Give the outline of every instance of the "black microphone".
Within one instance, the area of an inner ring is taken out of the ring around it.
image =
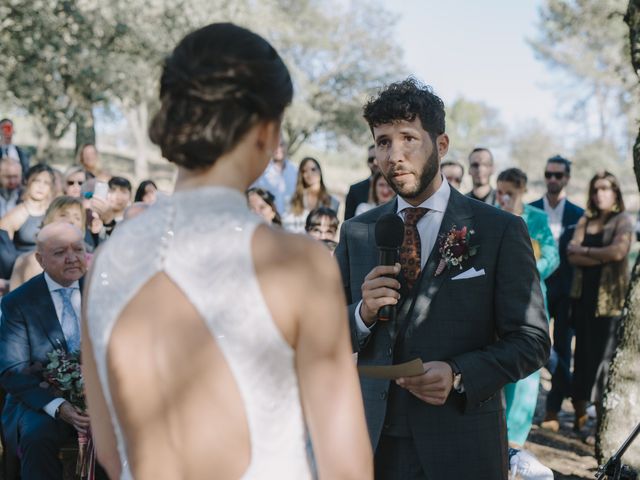
[[[378,265],[390,266],[394,265],[398,260],[399,249],[403,243],[404,235],[404,223],[398,215],[394,214],[387,214],[380,217],[376,223],[375,228],[375,239],[377,247],[379,251]],[[378,312],[378,320],[394,321],[396,312],[395,305],[385,305]]]

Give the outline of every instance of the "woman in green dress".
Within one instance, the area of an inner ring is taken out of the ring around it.
[[[522,217],[526,224],[530,235],[540,279],[540,283],[546,305],[546,288],[544,282],[555,270],[559,264],[559,252],[548,223],[548,217],[544,211],[524,203],[523,199],[527,184],[527,176],[521,169],[511,168],[500,173],[497,180],[497,201],[500,208]],[[515,383],[509,384],[504,387],[506,402],[506,416],[509,444],[515,448],[521,448],[525,441],[531,428],[537,401],[540,378],[540,370]]]

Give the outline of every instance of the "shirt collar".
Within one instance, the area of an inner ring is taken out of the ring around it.
[[[79,289],[79,281],[74,281],[69,287],[65,287],[56,282],[45,272],[44,274],[44,278],[48,288],[50,292],[51,292],[62,289],[69,288]]]
[[[567,197],[566,196],[562,198],[556,206],[555,208],[550,206],[548,199],[546,195],[544,195],[543,198],[543,205],[545,209],[553,210],[555,211],[563,209],[566,202]]]
[[[442,183],[438,190],[431,196],[419,205],[416,207],[410,204],[398,194],[397,211],[398,213],[407,208],[427,208],[431,210],[444,213],[447,207],[449,201],[451,190],[448,182],[442,176]]]

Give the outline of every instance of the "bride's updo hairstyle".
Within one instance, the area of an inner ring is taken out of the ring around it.
[[[293,91],[292,82],[286,66],[274,48],[262,37],[246,29],[230,23],[215,23],[188,34],[180,43],[165,62],[160,87],[161,108],[152,121],[149,131],[150,139],[161,148],[162,155],[171,162],[191,170],[208,168],[221,156],[233,149],[248,131],[260,121],[280,120],[286,106],[291,102]]]

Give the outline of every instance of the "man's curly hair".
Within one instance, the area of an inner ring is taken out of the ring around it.
[[[445,113],[444,104],[440,98],[434,94],[432,88],[423,84],[413,77],[409,77],[405,80],[391,84],[381,91],[378,96],[369,100],[364,107],[364,117],[373,133],[373,128],[377,126],[403,120],[411,122],[417,117],[421,120],[422,126],[430,135],[434,142],[436,137],[445,132]]]

